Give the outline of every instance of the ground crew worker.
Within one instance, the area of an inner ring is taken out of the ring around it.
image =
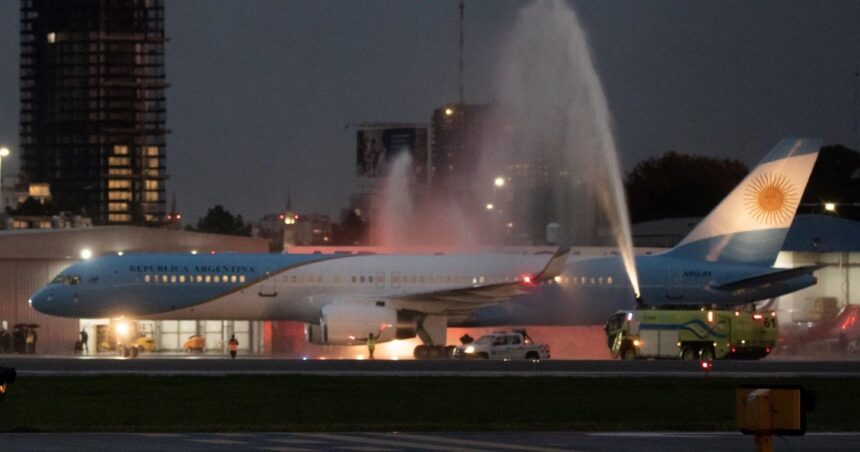
[[[367,342],[367,346],[369,354],[369,359],[374,359],[374,353],[376,341],[379,337],[381,333],[381,331],[374,336],[373,332],[368,334]]]
[[[29,329],[26,336],[25,341],[26,347],[25,349],[28,354],[35,354],[35,334],[32,329]]]
[[[230,354],[232,359],[236,359],[235,358],[237,354],[239,343],[237,339],[236,340],[235,335],[231,335],[231,337],[228,343]]]
[[[83,328],[80,334],[81,346],[81,350],[82,352],[86,352],[88,355],[88,334],[85,330]]]

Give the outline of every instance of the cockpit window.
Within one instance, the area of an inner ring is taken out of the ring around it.
[[[52,280],[50,284],[76,285],[80,283],[81,279],[80,276],[74,275],[58,275]]]

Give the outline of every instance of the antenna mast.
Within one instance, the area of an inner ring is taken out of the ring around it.
[[[464,102],[463,85],[464,63],[464,59],[463,55],[464,51],[464,0],[460,0],[459,5],[459,102],[462,106]]]
[[[860,150],[860,141],[858,141],[858,76],[860,76],[856,68],[854,72],[853,83],[853,120],[854,142],[854,150]]]

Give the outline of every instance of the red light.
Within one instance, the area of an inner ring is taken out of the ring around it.
[[[172,216],[168,214],[167,216],[167,220],[169,221],[172,220]]]
[[[760,314],[755,314],[754,313],[753,318],[757,320],[760,320],[764,317]]]
[[[736,348],[734,347],[732,347],[731,350],[732,353],[736,352]]]
[[[181,214],[176,214],[176,218],[177,220],[181,219]]]
[[[296,214],[295,216],[294,214],[294,219],[297,220],[300,218],[298,214]]]
[[[711,369],[712,365],[712,363],[708,361],[702,361],[701,366],[703,370],[708,371]]]
[[[285,217],[285,215],[284,214],[280,214],[279,217],[279,219],[283,220]]]

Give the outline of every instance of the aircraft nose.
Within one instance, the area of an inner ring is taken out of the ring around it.
[[[50,307],[54,298],[53,288],[42,288],[32,295],[29,301],[30,306],[37,311],[47,314],[51,314]]]

